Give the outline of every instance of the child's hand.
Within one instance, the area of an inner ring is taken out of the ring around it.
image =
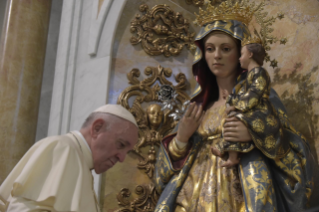
[[[225,140],[231,142],[248,142],[252,141],[252,138],[250,134],[246,125],[236,117],[232,117],[230,118],[226,118],[224,126],[224,131],[223,135]]]

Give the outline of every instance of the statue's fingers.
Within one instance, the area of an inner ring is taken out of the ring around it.
[[[225,119],[226,124],[228,122],[235,122],[240,120],[236,117],[234,116],[230,117]]]
[[[238,133],[234,132],[229,132],[225,133],[224,131],[224,138],[226,141],[233,142],[239,142],[239,138]]]
[[[230,113],[228,113],[228,117],[232,117],[236,115],[236,112],[234,111],[230,111]]]
[[[201,123],[205,115],[206,111],[203,111],[200,118],[198,122]]]
[[[196,104],[194,103],[196,102],[192,102],[191,104],[190,102],[190,105],[186,112],[184,116],[187,117],[189,117],[191,114]]]
[[[199,121],[203,112],[202,105],[200,105],[195,116],[195,120],[198,121]]]
[[[195,102],[194,110],[193,108],[191,115],[190,113],[190,117],[194,119],[198,110],[198,107],[196,103]]]
[[[237,109],[233,106],[229,106],[231,107],[226,108],[226,114],[227,114],[232,111],[235,111]]]
[[[224,129],[230,127],[237,127],[238,125],[237,121],[231,121],[229,122],[225,122],[224,127]]]
[[[224,125],[224,133],[231,132],[238,132],[238,129],[236,125],[234,126],[227,126],[225,127]]]

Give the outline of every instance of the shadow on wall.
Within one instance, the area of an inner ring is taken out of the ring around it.
[[[290,75],[285,74],[282,76],[279,75],[280,70],[281,69],[277,68],[274,73],[274,78],[271,86],[277,85],[281,85],[285,83],[290,83],[292,87],[298,86],[298,93],[291,94],[286,90],[280,97],[283,103],[287,110],[289,119],[293,124],[297,130],[303,134],[308,140],[312,151],[316,160],[318,161],[318,156],[315,147],[315,140],[318,140],[319,136],[319,133],[317,125],[319,117],[318,115],[314,113],[313,103],[318,102],[319,98],[316,98],[315,91],[319,84],[317,83],[312,83],[311,80],[312,74],[318,71],[318,66],[313,67],[311,71],[307,74],[303,75],[301,74],[297,74],[297,70],[302,67],[302,63],[296,63],[293,71]]]

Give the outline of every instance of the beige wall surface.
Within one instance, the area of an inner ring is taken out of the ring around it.
[[[265,9],[269,14],[274,16],[280,11],[284,13],[285,18],[275,23],[273,35],[280,37],[287,37],[288,41],[285,45],[280,45],[279,42],[271,46],[272,49],[269,52],[270,56],[278,61],[278,68],[273,69],[268,62],[265,66],[272,78],[272,86],[278,93],[288,112],[289,117],[296,129],[300,131],[309,141],[310,145],[317,160],[319,152],[319,91],[319,69],[319,17],[318,13],[319,9],[319,1],[315,0],[304,1],[300,0],[282,0],[278,1],[266,1],[266,5]]]
[[[290,118],[295,127],[306,136],[308,140],[316,158],[318,159],[319,149],[319,101],[319,73],[319,16],[317,15],[319,10],[319,1],[315,0],[267,0],[265,8],[269,15],[276,16],[278,12],[284,12],[285,18],[275,23],[273,35],[280,37],[287,37],[288,41],[285,46],[278,43],[271,45],[270,56],[278,61],[278,68],[271,68],[269,63],[264,64],[272,79],[272,85],[282,100],[287,109]],[[147,66],[151,66],[155,67],[159,64],[164,67],[172,69],[173,75],[181,72],[185,74],[188,80],[189,84],[187,93],[191,93],[195,85],[195,81],[192,76],[191,71],[191,67],[194,54],[185,48],[178,57],[151,56],[147,55],[140,45],[133,46],[130,42],[131,35],[130,28],[130,23],[136,14],[141,14],[138,9],[140,4],[145,3],[151,8],[155,5],[160,4],[166,4],[172,8],[175,12],[180,12],[191,22],[190,30],[198,32],[199,28],[191,24],[195,17],[192,13],[198,10],[197,6],[185,4],[186,0],[129,0],[126,4],[117,29],[114,44],[113,57],[110,80],[108,102],[115,103],[119,95],[125,88],[129,86],[126,74],[134,68],[140,69],[141,73],[140,79],[145,79],[144,70]],[[129,154],[124,163],[118,164],[104,175],[102,189],[101,198],[103,205],[103,211],[107,212],[111,212],[120,208],[117,202],[116,195],[120,192],[121,188],[129,188],[134,198],[134,190],[137,185],[150,183],[151,181],[144,172],[136,168],[138,161],[138,157],[133,154]],[[175,80],[171,76],[171,81],[175,84]]]

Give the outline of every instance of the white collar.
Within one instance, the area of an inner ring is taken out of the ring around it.
[[[84,141],[85,144],[88,148],[91,153],[92,153],[92,152],[86,140],[83,135],[82,135],[80,131],[75,130],[74,132],[78,134],[85,142]]]

